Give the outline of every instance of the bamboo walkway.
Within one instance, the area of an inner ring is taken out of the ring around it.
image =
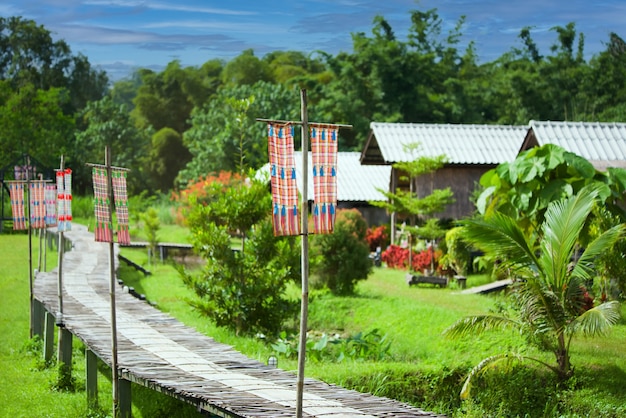
[[[278,418],[296,416],[296,375],[250,359],[226,345],[217,342],[125,292],[117,285],[116,294],[118,365],[122,378],[167,394],[194,405],[209,416]],[[73,225],[73,231],[64,234],[72,243],[72,250],[65,253],[63,264],[63,318],[66,329],[79,339],[99,358],[111,366],[111,343],[108,244],[95,242],[93,235],[80,225]],[[305,379],[303,406],[303,417],[343,418],[384,417],[438,417],[436,415],[397,401],[349,390],[312,379]],[[34,284],[34,296],[51,315],[58,311],[57,272],[37,274]]]

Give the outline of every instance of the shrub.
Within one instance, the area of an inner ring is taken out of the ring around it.
[[[388,246],[390,242],[389,231],[389,226],[383,225],[371,228],[368,228],[366,234],[366,240],[368,243],[370,251],[376,251],[379,246],[382,249],[384,249]]]
[[[453,269],[456,274],[465,275],[467,274],[469,268],[471,255],[470,247],[462,238],[462,227],[456,227],[447,231],[445,237],[445,244],[446,252],[442,260],[442,264],[447,268]]]
[[[190,302],[193,306],[220,326],[226,327],[240,334],[264,333],[270,335],[276,335],[289,315],[296,312],[295,305],[284,297],[286,285],[299,273],[299,249],[292,238],[274,238],[270,217],[270,196],[264,184],[256,182],[249,184],[240,181],[240,185],[224,186],[217,183],[209,187],[210,194],[206,196],[206,205],[191,205],[192,210],[188,219],[192,234],[192,242],[196,250],[204,258],[206,263],[202,271],[193,275],[181,270],[181,274],[186,285],[194,291],[199,298]],[[242,236],[241,248],[237,250],[232,249],[231,234],[236,229]]]
[[[332,293],[341,295],[352,294],[358,281],[367,279],[372,270],[372,263],[369,257],[369,247],[365,239],[367,227],[366,222],[360,213],[355,209],[349,210],[338,210],[334,232],[330,234],[314,235],[312,241],[311,247],[313,258],[311,265],[311,271],[316,277],[318,286],[328,288]]]
[[[382,261],[386,263],[387,267],[398,269],[408,269],[409,249],[392,244],[382,253],[381,257]],[[413,252],[412,257],[412,266],[414,271],[422,271],[431,267],[431,260],[434,256],[434,265],[436,271],[441,272],[439,260],[442,254],[440,250],[432,251],[429,249],[417,252]]]

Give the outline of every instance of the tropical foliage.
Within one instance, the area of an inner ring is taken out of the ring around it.
[[[198,298],[190,301],[191,305],[219,325],[233,330],[239,334],[253,334],[259,332],[269,335],[277,335],[285,321],[295,312],[295,305],[285,297],[284,293],[288,282],[299,279],[300,253],[294,239],[275,239],[269,215],[270,196],[264,183],[255,181],[247,183],[242,180],[227,185],[216,182],[209,184],[206,191],[205,204],[198,204],[196,198],[192,196],[190,204],[191,209],[187,221],[191,231],[191,240],[197,253],[203,258],[205,264],[200,273],[191,273],[181,270],[181,274],[186,285],[194,291]],[[242,246],[233,249],[233,235],[240,237]]]
[[[469,397],[472,381],[477,375],[499,364],[508,363],[513,359],[538,361],[555,372],[562,382],[572,376],[573,368],[570,358],[570,345],[575,333],[592,336],[606,332],[619,318],[619,307],[617,301],[608,301],[596,305],[590,304],[586,292],[585,284],[595,277],[595,260],[623,236],[626,225],[619,224],[603,232],[583,248],[579,246],[581,235],[600,194],[599,188],[587,186],[571,197],[549,204],[542,223],[535,233],[527,233],[518,225],[517,220],[498,211],[486,218],[466,221],[464,225],[465,238],[487,253],[495,256],[501,261],[500,268],[506,269],[515,282],[513,296],[515,307],[514,315],[492,314],[467,317],[458,321],[446,330],[446,334],[452,336],[468,336],[494,329],[509,328],[518,330],[526,336],[529,342],[554,354],[556,364],[549,364],[519,353],[507,353],[490,357],[482,361],[470,373],[461,392],[462,397]]]
[[[265,129],[255,118],[298,120],[298,89],[308,89],[310,120],[351,124],[355,129],[340,131],[339,150],[361,150],[368,136],[371,120],[390,122],[527,124],[529,120],[565,120],[624,121],[626,114],[623,97],[626,92],[626,43],[615,33],[609,34],[605,49],[586,61],[583,34],[577,32],[574,22],[553,28],[554,42],[548,51],[540,51],[532,38],[532,29],[522,28],[518,44],[493,61],[479,64],[477,47],[463,38],[463,30],[469,22],[462,18],[448,31],[436,10],[408,10],[409,29],[405,37],[398,36],[385,16],[376,16],[370,33],[355,33],[352,37],[352,50],[333,55],[321,51],[311,54],[295,51],[274,51],[258,57],[249,49],[227,62],[214,58],[197,67],[184,67],[175,59],[161,71],[140,68],[127,78],[110,83],[105,74],[93,68],[85,56],[72,54],[67,44],[33,21],[18,17],[0,18],[0,90],[1,168],[27,153],[49,167],[57,166],[60,155],[64,153],[66,165],[75,169],[78,192],[89,187],[89,176],[79,172],[86,163],[101,160],[100,142],[111,130],[104,127],[96,112],[107,114],[124,129],[106,140],[132,171],[128,181],[134,188],[152,193],[165,188],[183,186],[189,181],[224,170],[258,169],[266,162]],[[98,102],[105,96],[121,107],[128,120],[121,120],[106,103],[91,106],[89,112],[84,111],[90,102]],[[183,143],[171,134],[152,136],[166,127],[181,136]],[[177,161],[173,163],[162,154],[174,146]],[[131,127],[139,132],[130,135]]]

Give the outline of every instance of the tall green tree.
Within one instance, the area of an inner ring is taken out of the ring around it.
[[[555,355],[555,364],[546,363],[537,358],[513,352],[492,356],[480,362],[470,373],[462,389],[461,397],[468,398],[474,378],[481,373],[497,365],[516,360],[537,362],[544,365],[554,372],[562,382],[573,375],[570,348],[575,333],[591,336],[603,333],[619,320],[620,314],[618,302],[605,302],[594,306],[586,297],[584,283],[594,277],[596,260],[625,234],[626,224],[618,224],[603,233],[587,245],[579,256],[581,234],[596,202],[599,194],[598,188],[588,186],[569,198],[552,202],[546,212],[544,221],[536,234],[528,234],[518,226],[516,219],[498,212],[487,218],[465,221],[464,226],[464,237],[487,253],[501,260],[501,268],[507,269],[515,280],[513,298],[517,309],[514,315],[489,314],[466,317],[456,322],[444,332],[450,336],[474,336],[487,330],[510,329],[522,332],[532,344]]]
[[[626,95],[626,42],[615,33],[611,33],[605,50],[601,52],[590,60],[590,74],[585,85],[590,89],[589,95],[591,103],[587,116],[588,120],[614,121],[618,122],[626,120],[626,103],[624,99]]]
[[[105,147],[110,146],[112,157],[111,164],[131,169],[131,175],[127,178],[130,192],[145,190],[148,182],[143,169],[150,141],[150,130],[139,129],[134,125],[129,113],[125,106],[114,103],[108,96],[101,100],[89,103],[81,114],[82,123],[86,125],[86,129],[76,135],[76,145],[74,153],[70,155],[76,175],[76,188],[84,192],[87,188],[90,177],[86,163],[104,163]]]
[[[476,103],[461,108],[451,101],[468,96],[459,85],[451,80],[465,78],[460,69],[468,71],[475,66],[475,55],[470,51],[462,57],[458,49],[464,18],[460,19],[456,26],[445,35],[443,29],[443,22],[435,10],[424,11],[414,10],[410,12],[411,26],[406,40],[399,40],[389,23],[382,15],[374,19],[371,36],[361,33],[352,33],[353,53],[341,53],[336,56],[327,55],[328,66],[335,75],[324,90],[325,97],[319,103],[322,119],[352,124],[356,128],[348,134],[342,134],[343,141],[339,144],[345,149],[360,149],[366,140],[370,121],[403,122],[450,122],[464,120],[466,114],[475,114]],[[473,99],[480,97],[474,93]]]
[[[108,78],[104,72],[93,68],[83,54],[73,55],[70,48],[64,40],[54,40],[49,30],[33,21],[17,17],[0,18],[0,79],[10,81],[12,88],[17,91],[22,87],[31,85],[38,89],[47,90],[51,88],[57,88],[66,89],[70,99],[67,104],[66,113],[71,114],[83,108],[88,101],[97,100],[103,97],[108,86]]]
[[[181,134],[170,128],[164,128],[152,135],[151,146],[148,152],[146,163],[147,163],[147,174],[156,189],[162,192],[167,192],[173,188],[178,174],[186,165],[191,159],[191,155],[188,149],[184,146]]]
[[[298,91],[280,85],[260,82],[250,86],[226,87],[220,90],[215,98],[205,107],[194,111],[191,120],[192,127],[183,135],[183,140],[193,156],[192,160],[180,174],[180,181],[184,183],[212,173],[222,171],[241,172],[242,168],[258,169],[268,161],[267,150],[267,128],[265,124],[257,122],[256,118],[295,120],[299,118],[300,107]]]
[[[0,81],[0,147],[0,168],[24,154],[30,154],[49,167],[58,167],[60,155],[70,153],[73,141],[75,122],[71,116],[65,114],[63,109],[69,99],[60,88],[51,88],[47,90],[38,89],[32,84],[25,84],[17,91],[13,91],[8,81]]]
[[[267,62],[262,60],[255,56],[253,49],[247,49],[238,56],[229,61],[225,66],[222,72],[222,80],[225,85],[230,86],[234,86],[253,85],[259,82],[273,82],[272,72]]]
[[[326,70],[326,64],[319,58],[315,58],[306,55],[302,52],[298,51],[274,51],[267,54],[263,57],[262,61],[267,63],[272,75],[271,79],[277,83],[289,85],[291,83],[299,83],[304,79],[318,75]]]
[[[211,86],[204,84],[201,69],[193,67],[182,68],[179,61],[174,61],[169,63],[163,71],[159,73],[145,69],[139,71],[141,84],[133,101],[135,106],[133,113],[139,127],[144,128],[152,127],[156,131],[166,127],[173,129],[182,135],[189,127],[188,121],[192,110],[195,106],[202,106],[213,91]]]

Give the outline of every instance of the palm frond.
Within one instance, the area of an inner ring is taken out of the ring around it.
[[[523,357],[513,353],[506,353],[488,357],[484,359],[471,370],[466,379],[462,387],[460,394],[461,401],[469,398],[471,394],[471,389],[473,381],[476,377],[486,372],[486,371],[494,369],[500,365],[504,364],[506,368],[510,368],[514,362],[523,360]]]
[[[550,339],[545,336],[550,335],[554,336],[562,333],[567,324],[573,320],[577,315],[571,315],[566,309],[559,295],[541,280],[527,280],[523,285],[518,288],[516,294],[521,322],[527,324],[530,329],[530,335],[539,340],[541,340],[543,345]]]
[[[472,243],[487,253],[494,256],[506,263],[510,263],[520,266],[536,266],[537,262],[531,242],[527,240],[523,231],[518,225],[516,220],[503,214],[496,212],[491,217],[484,219],[473,219],[463,222],[463,238]]]
[[[588,336],[605,335],[612,325],[616,324],[620,318],[620,307],[618,301],[609,301],[586,311],[575,320],[570,326],[570,332],[580,332],[584,335]]]
[[[451,338],[456,338],[464,336],[479,334],[486,331],[497,329],[511,328],[515,329],[520,326],[519,322],[507,317],[495,315],[477,315],[475,316],[470,316],[460,319],[443,331],[443,334]]]
[[[568,275],[568,266],[576,244],[586,220],[593,208],[594,200],[597,195],[597,189],[586,187],[576,194],[567,199],[551,203],[546,211],[542,228],[543,235],[540,246],[541,254],[539,261],[545,273],[544,277],[553,290],[562,289],[566,283]]]
[[[576,264],[571,274],[586,280],[588,280],[592,278],[594,270],[594,263],[597,257],[603,254],[623,236],[626,232],[626,224],[619,224],[606,231],[595,239],[588,245]]]

